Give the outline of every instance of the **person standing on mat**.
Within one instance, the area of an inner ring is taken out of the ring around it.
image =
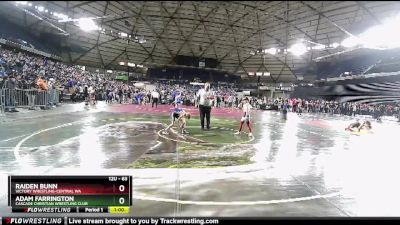
[[[204,120],[206,117],[206,126],[208,131],[210,128],[210,116],[213,97],[212,93],[210,89],[210,83],[206,82],[208,83],[205,83],[204,88],[200,89],[197,94],[197,98],[199,103],[199,109],[200,115],[201,129],[204,130]]]
[[[281,118],[285,120],[287,119],[288,107],[288,100],[286,100],[282,103],[281,108],[281,114],[282,112],[281,117]]]
[[[243,109],[243,115],[240,122],[240,127],[238,131],[234,133],[236,134],[234,135],[238,135],[241,133],[243,126],[243,125],[245,122],[248,128],[249,132],[248,136],[251,137],[253,137],[252,131],[250,123],[250,114],[252,106],[251,105],[249,102],[249,100],[246,96],[243,100],[242,111]]]
[[[151,94],[152,103],[152,107],[153,109],[155,103],[156,107],[156,109],[159,101],[160,95],[158,91],[157,90],[153,90],[153,92]]]

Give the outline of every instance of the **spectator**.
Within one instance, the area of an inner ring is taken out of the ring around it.
[[[9,76],[11,77],[7,77],[4,83],[4,87],[2,88],[6,88],[6,97],[5,101],[6,111],[11,112],[19,112],[14,108],[16,107],[15,102],[16,86],[17,86],[15,77],[13,76]]]
[[[39,88],[39,90],[43,91],[47,91],[48,89],[47,83],[43,76],[41,77],[40,77],[37,84]]]

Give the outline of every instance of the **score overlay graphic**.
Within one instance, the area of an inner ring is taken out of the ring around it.
[[[132,204],[132,192],[131,188],[132,180],[132,176],[8,176],[8,183],[9,192],[8,197],[8,205],[12,208],[12,212],[33,213],[72,213],[76,212],[99,213],[115,213],[119,211],[126,213]],[[116,209],[125,209],[123,210],[114,210]]]

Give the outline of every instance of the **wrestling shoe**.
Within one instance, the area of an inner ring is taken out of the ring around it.
[[[236,131],[234,134],[234,135],[238,135],[242,133],[240,131]]]
[[[253,137],[253,134],[251,133],[248,134],[249,137]]]
[[[185,130],[182,130],[182,134],[189,134],[189,132]]]

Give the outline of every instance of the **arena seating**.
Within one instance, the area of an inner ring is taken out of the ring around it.
[[[355,58],[338,63],[338,64],[337,68],[328,73],[328,77],[334,77],[346,75],[357,75],[363,74],[370,66],[375,64],[378,60],[374,58],[364,57],[358,57],[356,58]]]
[[[32,35],[28,33],[27,32],[26,30],[12,23],[5,19],[0,20],[2,21],[2,25],[0,27],[0,38],[3,38],[7,40],[13,41],[20,44],[24,45],[28,47],[32,47],[41,51],[47,52],[50,53],[54,53],[55,51],[46,47],[36,38]]]
[[[0,48],[0,88],[2,96],[0,106],[6,109],[15,109],[15,107],[29,107],[33,105],[45,108],[59,104],[63,100],[84,101],[83,88],[87,86],[94,90],[94,94],[98,100],[105,100],[109,103],[117,102],[122,103],[145,103],[150,101],[150,90],[139,89],[132,85],[118,81],[113,80],[110,76],[96,72],[85,71],[76,66],[68,65],[24,52]],[[374,115],[379,112],[383,115],[398,115],[400,106],[393,104],[384,104],[371,105],[355,103],[347,103],[341,104],[337,102],[322,100],[304,100],[298,99],[290,103],[293,108],[299,108],[311,113],[333,113],[349,115],[358,114]],[[179,94],[184,104],[189,105],[195,104],[196,94],[201,86],[190,85],[188,81],[166,80],[152,80],[161,94],[161,103],[172,103],[175,96]],[[235,85],[229,84],[219,85],[214,83],[213,88],[223,107],[239,107],[241,99],[237,96]],[[278,110],[279,104],[288,99],[259,99],[251,96],[250,101],[255,108]],[[44,83],[46,87],[38,85],[38,81]],[[367,63],[359,63],[359,67]],[[30,96],[37,97],[32,100]],[[390,63],[396,60],[394,58]]]
[[[379,63],[376,64],[373,68],[369,70],[366,74],[377,73],[391,72],[395,72],[400,71],[400,57],[391,57],[391,58],[387,60],[383,60]]]

